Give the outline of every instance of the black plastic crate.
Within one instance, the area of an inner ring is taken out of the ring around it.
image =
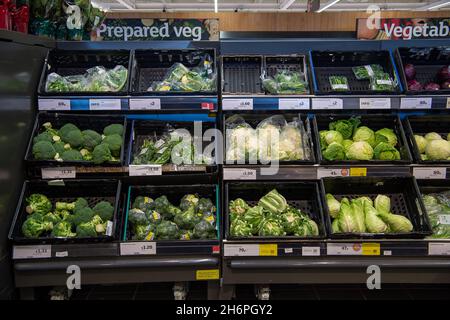
[[[88,96],[92,95],[111,96],[127,95],[130,81],[130,77],[131,55],[129,50],[89,50],[85,51],[75,50],[65,50],[53,49],[48,54],[42,72],[38,89],[38,95],[45,96]],[[109,69],[116,67],[117,65],[121,65],[128,69],[127,81],[122,89],[117,92],[46,92],[45,88],[47,76],[54,72],[62,76],[69,76],[83,74],[89,69],[99,65]]]
[[[261,77],[263,69],[263,56],[222,56],[221,61],[222,71],[221,69],[222,79],[222,94],[229,95],[255,95],[253,94],[263,95],[264,91],[262,87],[262,81]]]
[[[442,67],[450,65],[450,47],[437,47],[435,48],[399,48],[397,51],[397,55],[399,63],[399,70],[405,91],[409,94],[446,94],[450,93],[450,89],[442,89],[438,91],[423,90],[417,91],[412,91],[408,89],[406,76],[404,70],[404,66],[407,64],[412,64],[415,66],[416,74],[416,80],[420,82],[424,86],[428,83],[432,82],[440,84],[436,76]]]
[[[14,218],[9,233],[9,239],[18,244],[35,243],[77,243],[111,241],[117,238],[120,232],[119,228],[120,220],[119,215],[121,199],[121,182],[116,180],[65,180],[63,184],[57,184],[40,180],[33,181],[25,181],[20,195]],[[54,206],[56,202],[74,202],[79,197],[84,197],[88,202],[91,208],[101,201],[109,201],[114,207],[113,225],[111,231],[111,235],[105,235],[96,237],[70,238],[54,238],[48,235],[37,238],[28,238],[24,237],[21,230],[22,226],[28,215],[25,209],[27,205],[26,198],[34,193],[38,193],[46,195]]]
[[[152,138],[160,138],[167,132],[168,128],[175,129],[185,129],[189,131],[194,142],[194,133],[195,122],[185,122],[181,121],[177,122],[170,121],[144,120],[146,121],[134,120],[131,125],[131,137],[129,142],[127,160],[127,164],[129,165],[133,163],[134,156],[139,150],[145,139]],[[202,152],[209,144],[218,142],[215,136],[214,142],[207,141],[203,141],[203,135],[206,130],[216,128],[213,122],[199,122],[202,126],[202,138]],[[216,167],[216,162],[212,165],[207,165],[210,167]],[[167,164],[171,164],[170,160]],[[198,165],[194,163],[193,165]]]
[[[319,132],[322,130],[329,130],[329,123],[334,121],[351,119],[352,115],[338,114],[328,114],[326,115],[315,115],[313,121],[315,141],[318,159],[321,164],[353,165],[388,164],[394,165],[399,164],[408,164],[412,163],[412,159],[403,127],[400,119],[398,115],[381,115],[377,114],[369,115],[358,115],[361,120],[360,126],[367,126],[375,132],[380,129],[385,128],[391,128],[397,136],[398,140],[397,150],[400,152],[401,160],[386,161],[384,160],[343,160],[329,161],[323,158],[320,142],[320,136]]]
[[[416,180],[412,177],[367,178],[355,177],[349,178],[323,178],[321,181],[321,190],[325,219],[327,226],[327,230],[330,238],[335,239],[398,239],[423,238],[431,233],[431,229],[430,225]],[[332,223],[326,199],[326,193],[332,194],[339,201],[344,197],[351,199],[357,198],[363,196],[367,196],[374,200],[378,194],[387,195],[391,200],[391,213],[405,216],[410,220],[414,228],[412,232],[408,233],[384,233],[380,234],[364,233],[332,233]]]
[[[137,196],[146,196],[155,199],[165,194],[172,205],[178,206],[183,196],[187,194],[195,194],[201,197],[210,199],[216,205],[216,219],[217,239],[204,239],[182,240],[154,240],[159,243],[178,243],[182,245],[192,245],[213,242],[217,242],[220,238],[221,213],[219,204],[220,192],[218,185],[210,184],[193,184],[189,185],[133,185],[128,188],[128,192],[126,204],[124,211],[122,241],[140,241],[131,239],[131,233],[128,222],[128,215],[134,201]]]
[[[181,92],[174,91],[162,92],[148,90],[154,82],[162,81],[171,67],[176,63],[181,63],[189,68],[197,67],[202,61],[203,56],[208,55],[212,58],[213,69],[218,79],[216,60],[216,50],[212,49],[192,49],[170,50],[135,50],[133,59],[130,83],[130,94],[135,95],[216,95],[217,89],[213,91]]]
[[[225,183],[224,203],[223,207],[225,228],[225,238],[231,240],[301,240],[316,240],[326,238],[326,226],[322,209],[322,205],[320,199],[319,186],[318,182],[311,181],[299,182],[272,182],[261,181],[257,182],[233,182]],[[319,236],[305,237],[288,236],[280,237],[263,237],[259,236],[243,237],[234,237],[230,235],[230,220],[229,205],[230,201],[241,198],[247,202],[251,206],[255,206],[261,198],[275,188],[281,195],[285,197],[289,205],[299,209],[308,215],[311,219],[315,221],[319,229]]]
[[[414,135],[424,135],[430,132],[435,132],[440,133],[444,140],[450,132],[450,115],[430,115],[428,116],[408,116],[405,121],[405,128],[408,139],[411,146],[411,149],[415,159],[415,161],[421,164],[450,164],[450,160],[425,160],[427,161],[421,159],[418,147],[414,137]]]
[[[395,64],[392,55],[391,51],[359,51],[355,52],[345,51],[314,51],[310,53],[310,60],[314,85],[314,90],[315,94],[339,95],[350,95],[352,94],[371,95],[400,94],[403,90]],[[381,65],[386,73],[388,73],[397,86],[393,91],[375,91],[370,89],[370,80],[358,80],[354,74],[352,68],[358,66],[370,65],[371,64],[377,64]],[[331,76],[344,76],[348,79],[349,91],[338,91],[332,90],[329,78]]]
[[[125,139],[127,131],[127,125],[125,116],[117,115],[102,115],[49,113],[44,112],[38,114],[33,129],[31,137],[29,141],[25,157],[28,167],[41,167],[45,166],[49,167],[56,166],[98,166],[102,167],[123,166],[125,162]],[[72,123],[82,130],[90,129],[102,134],[105,127],[111,124],[122,124],[124,127],[123,139],[119,162],[107,162],[100,165],[96,165],[91,162],[83,161],[64,161],[62,162],[54,160],[35,160],[32,153],[33,143],[33,138],[43,131],[43,123],[50,122],[55,129],[58,129],[67,123]]]
[[[242,117],[243,117],[246,122],[251,125],[254,130],[259,123],[265,119],[278,114],[282,115],[288,123],[296,119],[302,121],[305,132],[303,136],[303,150],[305,155],[310,154],[308,159],[292,161],[279,161],[280,164],[285,165],[310,165],[316,163],[316,159],[314,150],[314,146],[315,142],[312,137],[313,130],[310,119],[305,115],[303,116],[299,114],[293,113],[281,113],[259,112],[257,114],[250,112],[244,112],[237,114]],[[226,139],[226,132],[227,128],[226,123],[229,118],[236,114],[224,114],[223,122],[224,130],[224,138]],[[226,152],[227,142],[225,141],[224,145],[223,158],[224,163],[226,164]]]

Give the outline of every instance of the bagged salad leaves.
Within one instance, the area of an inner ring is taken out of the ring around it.
[[[62,76],[56,73],[52,73],[47,76],[46,87],[46,92],[116,92],[121,91],[127,82],[128,75],[128,71],[123,65],[119,65],[114,68],[109,70],[101,66],[97,66],[89,69],[82,75]]]
[[[308,86],[304,79],[306,78],[303,73],[283,70],[277,72],[273,77],[266,76],[265,72],[261,77],[263,86],[263,87],[268,93],[273,94],[307,94]]]
[[[394,91],[397,86],[397,82],[393,80],[388,73],[382,73],[378,74],[371,78],[371,82],[370,86],[371,90],[376,91]]]
[[[347,77],[343,76],[330,76],[329,79],[332,90],[337,91],[348,91],[349,89],[348,81]]]
[[[450,191],[440,193],[436,194],[428,194],[423,196],[423,201],[430,221],[433,233],[429,238],[442,239],[450,239]]]
[[[358,80],[368,80],[376,75],[381,74],[379,73],[384,73],[383,67],[381,65],[375,64],[371,64],[373,65],[368,65],[353,67],[352,69],[355,76]]]

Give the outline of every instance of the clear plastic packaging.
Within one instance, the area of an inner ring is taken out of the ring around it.
[[[397,86],[397,82],[393,80],[388,73],[381,73],[371,78],[370,88],[374,91],[394,91]]]
[[[307,94],[308,86],[304,79],[305,79],[304,73],[281,70],[273,77],[266,76],[265,71],[261,76],[263,87],[268,93],[273,94]]]
[[[348,91],[349,89],[348,81],[347,77],[343,76],[330,76],[329,79],[332,90],[337,91]]]

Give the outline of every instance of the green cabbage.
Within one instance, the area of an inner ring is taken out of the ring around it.
[[[371,147],[375,147],[376,145],[376,140],[374,131],[369,128],[365,126],[363,126],[358,128],[355,132],[353,136],[353,141],[356,142],[361,142],[359,141],[367,142]]]
[[[355,232],[364,233],[366,230],[365,221],[365,217],[364,208],[362,203],[359,199],[355,199],[351,201],[352,211],[353,209],[353,215],[355,223],[355,228],[356,226]]]
[[[415,140],[418,148],[419,149],[419,153],[424,153],[428,142],[425,138],[419,135],[414,135]]]
[[[341,204],[340,203],[338,200],[336,200],[334,196],[330,194],[326,194],[327,204],[329,212],[331,216],[331,217],[335,218],[338,216],[340,209]]]
[[[448,160],[446,159],[450,157],[450,142],[446,140],[441,139],[439,140],[429,140],[428,144],[427,144],[425,152],[429,160]]]
[[[351,145],[354,143],[353,140],[347,139],[343,141],[342,145],[344,148],[346,152],[347,152]]]
[[[332,142],[326,149],[323,153],[323,156],[325,160],[331,161],[340,160],[344,160],[346,155],[344,147],[340,144],[336,142]]]
[[[375,200],[374,203],[375,209],[376,209],[378,213],[389,213],[391,209],[391,201],[389,197],[384,195],[378,195]]]
[[[397,215],[395,214],[382,212],[381,214],[379,211],[379,217],[388,225],[391,232],[398,233],[407,233],[412,231],[413,230],[413,226],[410,220],[407,218],[401,215]]]
[[[369,233],[384,233],[388,231],[388,227],[384,222],[378,215],[377,211],[368,201],[364,202],[365,222],[366,228]]]
[[[375,132],[376,142],[376,144],[383,142],[387,143],[393,147],[394,147],[398,144],[398,139],[396,135],[392,129],[387,128],[383,128]]]
[[[401,158],[399,151],[394,147],[390,144],[386,142],[380,142],[374,149],[374,155],[375,159],[380,160],[390,160],[388,161],[396,160],[400,160]]]
[[[361,122],[359,118],[351,117],[353,118],[351,118],[347,120],[340,120],[333,122],[332,121],[329,125],[329,129],[331,130],[338,131],[343,137],[343,139],[350,139],[353,135],[354,130],[358,127]]]
[[[264,211],[263,207],[259,206],[255,206],[247,210],[247,211],[243,217],[243,220],[250,226],[253,233],[257,233],[261,224],[264,219]]]
[[[370,144],[364,141],[360,141],[358,142],[354,142],[348,149],[346,153],[347,158],[350,160],[372,160],[373,158],[374,152]]]
[[[338,217],[339,221],[339,230],[342,232],[346,233],[350,233],[357,232],[357,228],[358,228],[353,211],[353,209],[348,199],[344,198],[343,200],[342,198],[340,210]]]
[[[334,142],[336,142],[340,144],[342,144],[343,140],[344,140],[342,134],[339,132],[337,131],[331,130],[325,133],[324,139],[327,145],[329,145]]]
[[[443,140],[443,139],[440,134],[439,134],[435,132],[430,132],[425,135],[425,139],[428,141],[437,140]]]

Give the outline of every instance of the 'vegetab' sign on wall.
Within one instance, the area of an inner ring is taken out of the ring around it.
[[[193,41],[208,40],[214,41],[219,40],[219,19],[107,19],[91,34],[91,40],[96,41],[106,40],[117,41],[132,41],[165,40],[191,40]]]
[[[363,40],[399,40],[422,39],[445,38],[450,38],[450,18],[403,18],[401,19],[358,19],[357,24],[357,38]]]

